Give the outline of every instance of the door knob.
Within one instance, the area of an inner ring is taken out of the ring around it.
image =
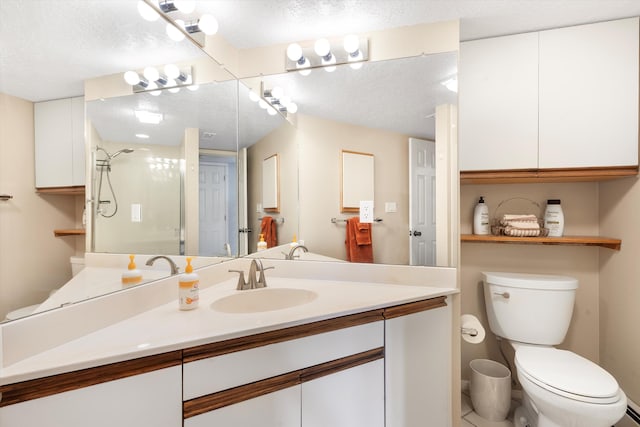
[[[413,234],[413,236],[418,237],[422,235],[423,234],[419,231],[414,231]]]

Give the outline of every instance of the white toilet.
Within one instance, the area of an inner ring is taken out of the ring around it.
[[[523,405],[516,410],[514,418],[515,427],[610,427],[622,418],[626,410],[627,402],[626,397],[614,378],[598,365],[574,353],[552,347],[563,342],[570,323],[578,283],[574,278],[561,276],[493,272],[484,272],[483,279],[485,300],[490,329],[498,336],[509,341],[515,350],[515,362],[518,378],[523,388]]]

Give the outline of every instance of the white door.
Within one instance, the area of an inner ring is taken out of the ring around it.
[[[410,196],[409,205],[410,265],[434,266],[436,261],[435,188],[435,142],[409,138],[409,145]]]
[[[242,148],[238,153],[238,189],[239,195],[238,206],[238,221],[239,231],[238,235],[239,245],[238,255],[241,256],[248,255],[248,239],[250,230],[248,224],[248,207],[247,184],[247,148]]]
[[[200,209],[199,216],[199,254],[205,256],[222,256],[226,255],[225,245],[228,241],[227,212],[227,182],[226,178],[228,169],[226,164],[204,161],[200,163],[199,202]]]

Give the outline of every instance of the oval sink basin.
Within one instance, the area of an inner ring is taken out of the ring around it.
[[[232,295],[218,299],[211,304],[211,308],[216,311],[228,313],[252,313],[279,310],[296,306],[308,303],[317,298],[317,293],[305,289],[283,288],[262,288],[260,289],[239,291]]]

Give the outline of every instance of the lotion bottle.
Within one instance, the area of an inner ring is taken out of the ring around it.
[[[129,257],[130,261],[128,265],[128,270],[123,273],[121,279],[123,286],[131,286],[140,283],[142,280],[142,273],[138,270],[134,261],[135,255],[131,254]]]
[[[192,257],[186,257],[187,264],[184,273],[179,276],[179,306],[180,310],[191,310],[198,307],[199,299],[199,276],[195,273],[193,273],[193,268],[191,265]]]
[[[544,220],[544,227],[549,230],[548,237],[562,237],[564,229],[564,218],[563,211],[561,205],[561,200],[557,199],[549,199],[546,206]]]
[[[267,249],[267,244],[264,239],[264,235],[260,233],[259,237],[260,239],[258,243],[257,244],[257,251],[262,251]]]
[[[490,234],[489,213],[488,207],[485,203],[483,197],[481,196],[478,203],[475,207],[474,212],[473,233],[477,235],[486,235]]]

